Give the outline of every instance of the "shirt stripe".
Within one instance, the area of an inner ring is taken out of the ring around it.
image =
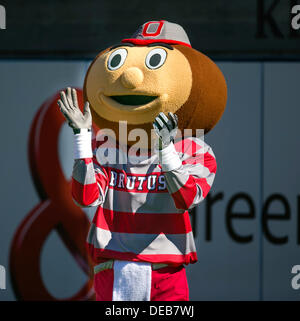
[[[192,264],[197,262],[197,252],[190,252],[184,255],[162,254],[145,255],[132,253],[133,252],[122,252],[104,249],[100,249],[96,248],[91,244],[87,243],[86,245],[88,250],[92,257],[95,262],[104,262],[108,259],[112,258],[114,259],[134,261],[138,262],[138,261],[155,263],[159,263],[163,262],[167,264],[176,266],[183,264]]]
[[[170,213],[166,214],[154,213],[143,213],[121,212],[105,209],[99,207],[94,217],[93,222],[97,227],[114,232],[131,233],[158,234],[162,233],[173,234],[179,234],[191,232],[192,230],[189,217],[189,213],[186,211],[183,213]]]
[[[141,234],[123,233],[113,232],[96,227],[94,223],[91,224],[91,232],[88,236],[87,243],[93,244],[94,248],[112,250],[122,252],[132,252],[136,254],[164,254],[183,255],[196,250],[193,237],[192,232],[184,234],[166,234],[162,233],[158,234]]]

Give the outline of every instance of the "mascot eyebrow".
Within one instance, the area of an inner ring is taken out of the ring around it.
[[[147,45],[148,47],[161,46],[166,48],[170,50],[174,50],[174,48],[170,45],[166,43],[156,42],[152,43],[150,43]],[[109,51],[110,51],[119,47],[126,46],[133,47],[137,46],[132,43],[127,43],[123,42],[125,43],[120,43],[111,47]]]

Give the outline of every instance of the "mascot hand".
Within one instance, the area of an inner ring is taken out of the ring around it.
[[[169,117],[169,120],[168,117],[162,112],[160,112],[153,123],[153,128],[154,126],[155,131],[159,138],[159,149],[162,149],[169,145],[172,142],[174,142],[178,127],[178,117],[172,113],[170,112],[168,113]]]
[[[82,113],[79,107],[78,103],[76,89],[68,87],[66,92],[62,91],[60,93],[61,98],[57,102],[59,106],[61,111],[68,122],[69,126],[73,128],[74,134],[80,133],[80,129],[86,129],[90,130],[92,126],[92,118],[88,102],[86,102],[84,108],[84,112]]]

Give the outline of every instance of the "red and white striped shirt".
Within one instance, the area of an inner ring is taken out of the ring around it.
[[[139,161],[131,162],[130,157],[125,164],[112,164],[108,162],[104,153],[98,153],[94,147],[94,158],[75,159],[72,180],[72,194],[76,203],[81,206],[98,206],[88,235],[87,242],[88,251],[96,264],[112,258],[120,260],[141,261],[156,263],[165,263],[173,265],[195,263],[197,259],[196,250],[188,210],[201,202],[207,195],[212,185],[216,171],[216,161],[211,148],[199,138],[189,137],[174,144],[182,163],[179,168],[164,173],[158,161],[158,156],[154,154]],[[93,146],[101,148],[94,140]],[[120,149],[116,148],[116,152],[120,155]]]

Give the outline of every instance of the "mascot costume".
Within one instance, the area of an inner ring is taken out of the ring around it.
[[[212,150],[197,133],[198,128],[205,133],[211,130],[221,117],[225,108],[227,97],[226,82],[219,68],[208,57],[192,48],[187,35],[183,28],[177,24],[162,20],[147,22],[140,27],[131,38],[125,39],[119,44],[102,51],[91,64],[86,75],[84,85],[84,98],[86,102],[82,113],[78,106],[76,90],[69,88],[62,92],[58,105],[74,132],[74,164],[72,178],[72,195],[75,202],[82,207],[97,206],[87,239],[87,247],[94,263],[94,284],[97,300],[110,301],[127,301],[131,300],[158,301],[172,300],[189,301],[189,291],[185,266],[198,260],[188,210],[199,204],[207,195],[212,185],[216,171],[216,161]],[[94,126],[100,130],[109,129],[104,135],[95,136]],[[191,131],[188,137],[182,136],[185,129]],[[110,156],[113,150],[116,158]]]

